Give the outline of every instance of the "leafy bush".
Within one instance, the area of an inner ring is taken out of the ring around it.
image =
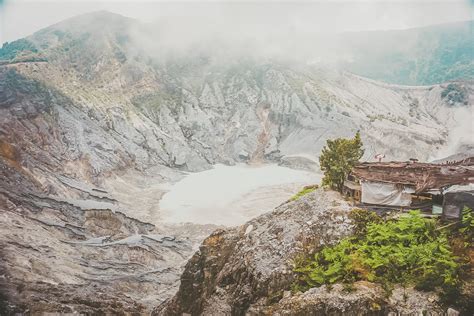
[[[349,212],[349,217],[355,227],[355,236],[364,236],[367,231],[367,226],[371,223],[380,223],[382,220],[375,212],[363,209],[356,209]]]
[[[434,220],[422,218],[419,211],[412,211],[396,220],[381,222],[369,222],[366,228],[367,232],[365,236],[359,238],[353,237],[346,238],[333,246],[324,248],[308,260],[297,263],[295,269],[298,275],[297,288],[302,289],[339,282],[346,283],[362,280],[380,283],[388,290],[393,284],[412,285],[421,290],[432,290],[439,286],[447,290],[457,286],[459,265],[451,250],[445,233],[437,230]]]
[[[318,185],[312,185],[310,186],[306,186],[300,191],[297,194],[290,198],[290,201],[294,201],[299,199],[301,197],[311,192],[315,191],[318,187]]]
[[[327,185],[341,193],[344,181],[351,170],[363,155],[364,151],[362,148],[362,142],[358,131],[352,139],[339,138],[332,140],[327,140],[327,143],[322,150],[319,160],[321,169],[324,173],[324,177],[322,181],[322,185]]]
[[[473,212],[470,208],[466,207],[464,207],[462,213],[461,226],[460,231],[465,237],[466,238],[468,243],[472,242],[474,238],[474,216]]]

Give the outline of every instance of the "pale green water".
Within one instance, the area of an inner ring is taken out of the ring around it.
[[[255,216],[272,209],[285,201],[298,191],[305,185],[319,183],[321,178],[319,174],[305,171],[295,170],[275,165],[252,166],[242,165],[232,166],[216,165],[214,169],[188,175],[183,179],[172,186],[169,192],[165,194],[160,202],[161,219],[165,222],[190,222],[202,224],[219,224],[231,226],[241,224]]]

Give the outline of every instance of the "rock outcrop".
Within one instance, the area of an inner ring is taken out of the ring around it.
[[[325,286],[311,289],[304,293],[293,294],[290,290],[293,282],[292,261],[300,253],[314,251],[325,245],[330,245],[351,234],[353,228],[348,216],[351,207],[335,192],[319,189],[293,202],[287,202],[269,213],[261,216],[239,227],[215,232],[203,242],[199,250],[186,265],[177,294],[171,299],[155,309],[154,315],[180,315],[184,313],[195,315],[353,315],[362,315],[394,312],[403,314],[429,312],[434,314],[442,312],[436,304],[437,296],[431,293],[422,293],[409,289],[395,289],[389,298],[380,286],[366,282],[356,283],[352,292],[345,290],[343,286],[337,284],[330,289]]]
[[[172,315],[182,313],[201,314],[243,314],[256,306],[272,304],[281,297],[284,291],[290,288],[293,281],[291,261],[298,252],[334,243],[353,232],[348,216],[350,206],[333,192],[325,192],[321,189],[313,193],[309,194],[293,202],[287,202],[271,212],[261,216],[239,227],[215,232],[203,242],[199,250],[189,261],[181,278],[180,288],[176,296],[160,309],[157,310],[157,314]]]
[[[363,282],[356,282],[352,289],[348,290],[338,283],[330,288],[326,286],[322,286],[318,288],[313,288],[304,293],[300,293],[292,295],[287,291],[287,296],[282,298],[279,302],[269,307],[260,307],[250,311],[250,314],[259,315],[354,315],[411,315],[415,314],[442,315],[443,311],[438,304],[438,298],[435,294],[417,291],[411,288],[405,289],[397,286],[388,298],[386,292],[379,286],[371,283]]]

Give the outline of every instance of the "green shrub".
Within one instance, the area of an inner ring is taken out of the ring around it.
[[[473,241],[474,237],[474,216],[473,212],[470,208],[466,207],[464,207],[462,213],[461,226],[460,231],[465,237],[465,238],[469,244]]]
[[[349,213],[349,217],[355,227],[355,236],[364,236],[366,233],[368,224],[373,223],[379,223],[383,220],[375,212],[363,209],[354,209]]]
[[[294,288],[304,289],[325,284],[330,284],[338,282],[349,283],[360,280],[381,283],[386,289],[390,289],[393,284],[412,285],[421,290],[433,290],[438,286],[448,290],[458,285],[458,273],[459,265],[451,250],[445,233],[437,230],[434,220],[422,218],[419,211],[412,211],[398,219],[384,222],[368,220],[365,237],[347,237],[334,246],[324,248],[310,259],[295,264],[295,271],[298,275],[298,284]],[[371,216],[360,212],[356,216],[370,220]],[[361,232],[365,228],[359,228]]]
[[[320,157],[319,156],[320,167],[324,174],[322,181],[322,184],[330,187],[342,193],[342,190],[344,181],[352,169],[358,162],[364,153],[363,146],[359,131],[357,131],[353,139],[338,138],[333,140],[328,139],[325,146],[323,148]]]

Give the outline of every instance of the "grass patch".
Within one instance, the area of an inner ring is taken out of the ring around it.
[[[311,186],[306,186],[300,191],[292,197],[291,196],[290,201],[295,201],[299,199],[301,197],[307,194],[316,190],[319,186],[317,185],[309,185]]]

